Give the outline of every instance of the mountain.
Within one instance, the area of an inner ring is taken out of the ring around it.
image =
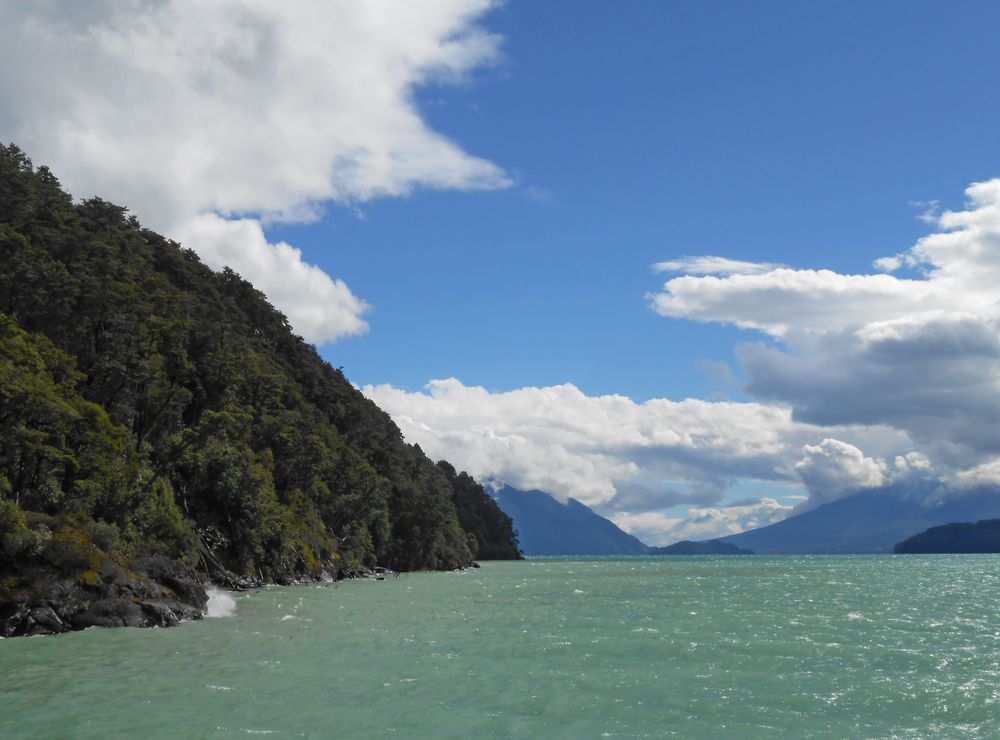
[[[752,549],[759,554],[860,553],[892,552],[894,544],[927,528],[951,522],[1000,517],[1000,487],[989,486],[943,495],[937,484],[902,486],[898,485],[860,493],[831,502],[768,526],[719,539],[724,542]]]
[[[755,554],[752,550],[741,548],[729,543],[717,539],[697,542],[685,540],[663,547],[649,547],[648,552],[652,555],[670,556],[675,555],[750,555]]]
[[[752,554],[752,551],[718,540],[703,542],[682,541],[665,547],[649,547],[575,499],[569,499],[564,505],[545,492],[536,490],[522,491],[505,485],[494,494],[502,510],[512,518],[522,550],[526,556],[681,555],[718,554]]]
[[[646,555],[647,547],[641,542],[575,499],[570,499],[564,504],[539,490],[521,491],[505,485],[495,495],[500,507],[513,521],[521,549],[527,556],[561,555]]]
[[[988,553],[1000,553],[1000,519],[989,519],[971,523],[952,523],[930,528],[895,545],[894,552],[901,554]]]
[[[129,586],[127,592],[166,598],[184,578],[242,578],[260,582],[347,575],[380,564],[396,570],[449,569],[468,564],[476,557],[519,558],[511,522],[479,484],[446,463],[434,464],[417,446],[406,444],[394,422],[301,338],[255,288],[229,269],[215,273],[192,252],[143,227],[126,209],[95,197],[76,204],[46,167],[36,167],[13,145],[0,147],[0,626],[30,608],[51,608],[39,594],[60,590],[30,582],[31,574],[47,573],[91,590],[81,605],[125,588],[111,582],[146,574],[160,585]],[[52,624],[67,622],[62,616],[39,612],[38,618]],[[117,604],[114,619],[126,611],[137,619],[135,605]]]

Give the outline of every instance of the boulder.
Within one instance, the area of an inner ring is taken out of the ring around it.
[[[105,627],[144,627],[153,626],[154,622],[146,615],[141,607],[133,601],[119,597],[103,599],[94,602],[85,610],[73,616],[71,621],[73,629],[85,629],[92,626]]]

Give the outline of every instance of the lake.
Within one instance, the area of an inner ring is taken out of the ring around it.
[[[0,737],[233,737],[263,734],[284,737],[734,737],[975,737],[1000,735],[1000,556],[712,556],[665,558],[536,559],[510,563],[484,563],[481,569],[455,573],[421,573],[386,579],[270,588],[236,595],[233,614],[162,630],[92,630],[55,637],[0,640]]]

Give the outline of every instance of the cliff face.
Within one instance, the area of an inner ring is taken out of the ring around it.
[[[119,565],[145,557],[167,558],[206,575],[228,573],[270,582],[343,573],[378,563],[399,570],[455,568],[479,556],[520,557],[509,519],[496,516],[495,504],[475,482],[429,460],[418,448],[405,443],[393,422],[303,341],[257,289],[229,270],[213,273],[190,251],[144,228],[123,208],[95,198],[75,205],[46,168],[36,168],[16,146],[0,147],[0,435],[0,575],[8,589],[32,568],[52,567],[43,553],[63,525],[100,535],[102,552]],[[54,518],[48,525],[25,511]]]

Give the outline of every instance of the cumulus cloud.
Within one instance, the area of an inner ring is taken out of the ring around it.
[[[867,457],[855,446],[835,439],[827,438],[817,445],[806,445],[803,450],[805,456],[794,465],[795,469],[812,493],[808,503],[815,507],[847,493],[883,485],[886,480],[886,465],[883,460]]]
[[[184,245],[197,251],[206,264],[216,269],[239,264],[241,274],[293,319],[295,330],[316,343],[330,342],[344,335],[360,334],[367,330],[367,324],[361,317],[370,309],[365,302],[355,297],[343,281],[333,279],[319,268],[304,261],[299,250],[284,242],[268,243],[260,223],[253,219],[225,219],[208,212],[183,224],[176,232],[177,237]]]
[[[738,480],[766,481],[793,486],[803,483],[795,464],[801,458],[804,445],[819,444],[832,430],[794,421],[788,409],[767,404],[655,399],[639,403],[621,395],[588,396],[572,385],[493,392],[449,379],[432,381],[424,392],[410,392],[387,385],[365,386],[362,392],[391,414],[409,441],[418,443],[431,457],[445,457],[477,477],[498,479],[522,489],[541,489],[564,501],[571,497],[622,516],[654,512],[678,505],[702,506],[719,503],[729,485]],[[907,438],[891,431],[836,427],[837,436],[862,446],[902,454],[909,451]]]
[[[904,316],[950,308],[945,295],[930,288],[926,281],[898,279],[890,275],[841,275],[828,270],[798,270],[787,268],[777,268],[767,272],[755,274],[735,274],[723,277],[686,275],[667,281],[662,292],[651,296],[654,309],[663,316],[707,322],[729,323],[745,329],[755,329],[777,337],[806,332],[829,331],[862,325],[874,316]]]
[[[616,483],[648,477],[656,480],[672,473],[682,479],[703,476],[707,457],[720,464],[707,477],[720,481],[739,476],[774,478],[785,445],[781,432],[792,422],[785,410],[750,404],[710,403],[691,399],[677,403],[659,398],[639,404],[621,395],[589,397],[571,384],[541,388],[528,387],[500,394],[465,385],[455,379],[431,381],[426,392],[409,392],[386,385],[364,387],[362,392],[390,413],[409,441],[418,443],[433,457],[447,457],[479,477],[496,477],[519,488],[544,490],[563,500],[573,497],[590,506],[607,502],[616,495]]]
[[[777,268],[764,272],[718,276],[695,273],[673,278],[652,299],[652,307],[664,316],[730,324],[763,332],[778,341],[746,343],[737,349],[749,392],[758,401],[791,407],[794,420],[819,426],[850,425],[893,428],[905,433],[938,466],[957,474],[986,462],[1000,452],[1000,431],[994,421],[1000,417],[1000,301],[996,288],[1000,281],[1000,179],[975,184],[966,189],[967,203],[962,210],[938,212],[938,203],[924,203],[923,219],[937,228],[905,252],[877,260],[874,266],[884,274],[843,275],[827,270]],[[917,276],[906,278],[889,274],[903,267],[913,268]]]
[[[743,502],[722,507],[692,507],[687,512],[687,517],[671,517],[659,512],[632,514],[628,513],[613,515],[612,519],[618,526],[647,543],[655,546],[671,544],[683,540],[701,540],[718,538],[769,525],[785,519],[794,508],[769,497],[764,497],[754,502]]]
[[[964,488],[990,484],[996,485],[1000,484],[1000,458],[996,458],[980,464],[966,471],[962,471],[957,478],[957,482],[960,488]]]
[[[248,220],[291,221],[314,219],[326,201],[355,202],[407,193],[418,187],[467,189],[506,187],[510,179],[497,165],[469,154],[424,123],[413,101],[413,88],[429,81],[456,81],[498,57],[499,40],[477,22],[491,6],[490,0],[433,0],[421,3],[301,0],[281,3],[238,0],[80,3],[57,1],[0,5],[0,137],[18,142],[36,161],[51,166],[71,192],[80,197],[99,196],[127,205],[144,223],[173,237],[187,235],[198,250],[213,259],[224,252],[229,265],[249,278],[258,275],[263,260],[275,268],[273,279],[262,287],[302,334],[316,342],[363,331],[365,305],[341,282],[319,276],[319,268],[305,264],[298,251],[284,244],[268,244]],[[241,250],[233,240],[242,234],[250,241]],[[223,227],[220,219],[240,218],[232,228]]]

